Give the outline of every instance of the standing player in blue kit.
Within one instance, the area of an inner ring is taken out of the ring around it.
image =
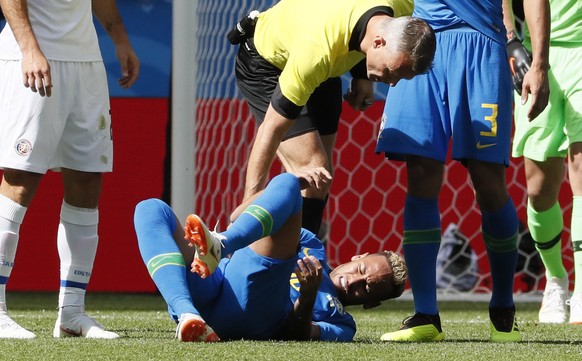
[[[506,31],[504,26],[501,0],[416,0],[413,15],[427,21],[436,32],[437,46],[433,68],[427,73],[399,83],[388,92],[377,148],[377,152],[384,152],[389,159],[405,160],[408,174],[407,195],[405,202],[403,247],[414,301],[414,315],[404,320],[400,330],[383,334],[382,341],[439,341],[444,339],[436,297],[436,261],[442,237],[438,198],[443,181],[444,167],[450,142],[452,138],[452,158],[462,163],[470,174],[482,218],[482,232],[491,269],[492,293],[489,305],[490,329],[490,340],[495,342],[520,341],[521,337],[515,321],[515,308],[513,298],[513,283],[517,253],[518,220],[516,210],[507,190],[505,174],[509,159],[512,118],[512,85],[506,53]],[[531,23],[534,61],[523,83],[524,97],[531,97],[530,113],[533,119],[546,107],[549,91],[547,76],[548,62],[549,7],[547,0],[530,0],[525,2],[538,21]]]

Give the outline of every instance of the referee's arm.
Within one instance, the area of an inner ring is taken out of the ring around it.
[[[266,113],[264,120],[258,129],[251,151],[248,162],[245,186],[245,193],[244,198],[245,200],[262,190],[265,186],[268,179],[270,168],[275,158],[278,147],[282,141],[283,137],[292,125],[294,120],[280,114],[274,109],[272,104],[270,104]]]

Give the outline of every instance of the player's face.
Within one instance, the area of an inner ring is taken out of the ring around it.
[[[391,297],[393,290],[393,271],[387,259],[386,255],[374,253],[361,256],[356,256],[349,262],[340,265],[330,273],[330,277],[338,293],[341,302],[345,305],[367,304],[385,300]]]
[[[394,86],[402,79],[411,79],[416,75],[412,70],[412,61],[408,55],[403,52],[387,51],[386,47],[374,49],[375,50],[367,54],[367,73],[369,80],[376,82],[382,82]]]

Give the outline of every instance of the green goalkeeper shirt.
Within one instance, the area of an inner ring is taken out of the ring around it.
[[[551,18],[550,46],[575,47],[582,46],[582,0],[550,0]],[[525,38],[524,42],[531,50],[531,44],[529,31],[526,26],[524,32]]]
[[[270,63],[282,71],[279,80],[279,85],[283,96],[297,106],[303,106],[317,87],[328,78],[341,76],[366,57],[360,50],[360,42],[365,32],[367,21],[374,13],[383,12],[395,17],[412,14],[413,0],[281,0],[279,3],[259,15],[254,34],[254,44],[259,54]]]

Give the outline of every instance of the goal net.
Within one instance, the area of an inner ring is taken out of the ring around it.
[[[256,127],[254,119],[236,87],[233,67],[238,47],[227,43],[226,35],[236,22],[252,9],[264,10],[277,1],[211,0],[200,0],[198,5],[197,54],[197,96],[195,162],[196,192],[195,209],[210,225],[218,221],[220,229],[227,227],[229,214],[242,199],[246,164]],[[403,236],[402,218],[406,188],[406,169],[403,163],[390,162],[374,152],[386,88],[378,84],[375,104],[365,112],[356,111],[344,104],[334,157],[335,174],[325,215],[322,238],[326,241],[329,259],[332,266],[349,260],[352,255],[386,249],[402,252],[401,243]],[[488,262],[480,230],[481,224],[480,212],[475,202],[471,182],[464,167],[456,162],[448,161],[446,167],[445,182],[440,195],[443,240],[439,256],[438,283],[445,294],[490,293],[491,282]],[[528,295],[538,294],[545,284],[544,269],[524,225],[520,235],[519,260],[515,278],[515,292]],[[506,170],[509,189],[522,223],[526,224],[526,192],[523,165],[521,159],[512,159],[512,165]],[[564,215],[565,228],[563,236],[565,263],[572,277],[573,268],[572,251],[569,236],[569,226],[571,210],[571,194],[566,177],[560,198]],[[272,170],[272,175],[284,170],[277,162]],[[347,77],[343,81],[344,86],[350,83]]]

